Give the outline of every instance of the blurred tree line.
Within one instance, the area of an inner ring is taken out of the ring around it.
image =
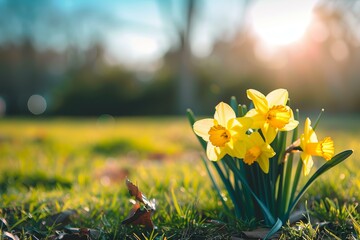
[[[199,5],[193,0],[187,0],[184,12],[183,24],[172,26],[176,34],[178,44],[167,52],[163,57],[161,66],[154,71],[132,70],[120,64],[109,64],[105,57],[103,42],[95,40],[85,48],[70,44],[60,51],[50,48],[39,50],[31,36],[30,25],[25,24],[22,38],[18,41],[4,41],[0,46],[0,96],[6,103],[6,115],[23,115],[29,113],[26,103],[31,95],[38,94],[44,96],[48,105],[46,115],[98,115],[103,114],[120,115],[151,115],[184,114],[187,107],[194,109],[199,114],[210,114],[218,101],[228,101],[231,96],[236,96],[241,103],[248,103],[245,94],[246,89],[254,88],[266,93],[276,88],[282,87],[289,89],[293,106],[307,110],[317,110],[323,107],[329,111],[360,112],[360,96],[358,92],[360,85],[360,45],[351,26],[347,22],[352,5],[332,1],[328,1],[316,8],[318,25],[310,27],[303,40],[304,44],[296,46],[296,51],[290,48],[285,48],[270,60],[261,59],[256,55],[257,41],[245,28],[240,28],[236,37],[229,41],[217,40],[210,55],[202,58],[193,55],[190,44],[192,27]],[[326,37],[318,38],[319,25],[326,31]],[[170,6],[162,6],[164,14],[171,10]],[[171,11],[163,20],[171,22]],[[23,8],[11,10],[22,12]],[[2,32],[7,32],[2,23]],[[46,3],[39,0],[39,5]],[[31,9],[42,9],[38,6]]]

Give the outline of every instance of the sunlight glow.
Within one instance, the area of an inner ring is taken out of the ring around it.
[[[288,45],[301,39],[307,28],[312,18],[312,11],[316,2],[315,0],[292,1],[280,0],[270,0],[268,1],[258,1],[255,3],[250,11],[250,19],[254,33],[267,45],[276,46]]]
[[[118,33],[114,32],[109,34],[108,39],[108,43],[111,48],[109,55],[117,61],[124,62],[135,65],[154,61],[154,60],[158,59],[167,47],[166,44],[162,44],[163,42],[161,38],[154,36],[150,34],[144,34],[133,32],[122,32]]]

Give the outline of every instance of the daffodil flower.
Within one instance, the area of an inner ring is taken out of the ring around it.
[[[264,173],[268,173],[269,171],[269,158],[273,157],[276,154],[269,144],[265,142],[259,133],[260,132],[253,132],[249,137],[248,141],[246,141],[246,151],[245,156],[243,160],[246,164],[250,165],[257,161],[260,167]]]
[[[286,105],[288,98],[288,91],[284,89],[278,89],[271,92],[265,97],[263,94],[258,91],[250,88],[247,92],[247,97],[252,100],[255,108],[248,111],[245,117],[251,117],[253,120],[253,124],[252,128],[261,129],[263,135],[268,143],[271,143],[275,138],[278,131],[288,131],[292,130],[297,127],[298,121],[294,120],[293,112],[290,107]]]
[[[252,122],[251,118],[236,118],[236,114],[230,106],[224,102],[220,102],[215,108],[216,110],[213,119],[209,118],[196,121],[193,126],[194,132],[201,137],[207,142],[207,146],[206,153],[209,160],[216,161],[222,159],[227,154],[233,157],[243,158],[245,153],[245,146],[242,140],[247,137],[246,132],[250,127]]]
[[[318,141],[317,136],[315,132],[311,126],[311,122],[308,117],[305,122],[304,131],[300,138],[300,146],[302,150],[301,158],[304,164],[303,169],[304,176],[308,175],[313,165],[313,161],[312,156],[319,156],[323,157],[327,161],[331,159],[334,155],[334,145],[333,140],[329,137],[324,138],[322,141]]]

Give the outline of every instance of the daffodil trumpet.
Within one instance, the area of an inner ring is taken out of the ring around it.
[[[196,121],[193,112],[188,109],[188,118],[195,134],[205,150],[206,156],[203,160],[210,178],[226,211],[230,211],[226,214],[241,220],[256,220],[271,227],[267,236],[269,237],[279,230],[283,224],[288,221],[291,213],[305,192],[316,179],[330,169],[345,160],[353,153],[350,149],[335,155],[335,144],[331,137],[326,137],[320,140],[315,132],[315,127],[311,126],[310,118],[306,118],[304,125],[304,132],[299,135],[298,130],[299,118],[297,110],[294,114],[289,104],[288,90],[284,89],[277,89],[265,95],[254,89],[248,89],[246,94],[254,107],[248,110],[247,106],[238,104],[234,96],[229,104],[221,102],[215,107],[215,112],[212,118],[207,118]],[[323,165],[312,174],[314,163],[319,158],[324,159]],[[224,187],[231,202],[225,201],[221,188]],[[286,146],[287,139],[292,133],[291,146]],[[299,186],[301,176],[307,179],[303,186]],[[314,126],[318,125],[319,117]],[[214,176],[215,171],[219,177]],[[218,183],[219,178],[222,185]]]

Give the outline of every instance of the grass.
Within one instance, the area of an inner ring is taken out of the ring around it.
[[[24,119],[6,118],[0,120],[0,239],[10,239],[12,234],[24,239],[57,239],[68,237],[79,239],[86,237],[97,239],[227,239],[233,237],[244,237],[243,231],[254,229],[258,224],[250,219],[246,221],[238,221],[224,211],[200,158],[201,149],[185,118],[146,118],[68,119],[64,118],[44,119]],[[316,185],[312,186],[304,197],[307,201],[307,218],[283,228],[280,239],[298,239],[298,228],[310,239],[323,237],[344,239],[359,236],[360,212],[357,206],[360,198],[359,125],[359,116],[345,117],[339,125],[339,117],[323,118],[317,130],[318,134],[323,137],[328,135],[334,138],[337,150],[354,149],[352,157],[321,178]],[[152,217],[157,230],[149,230],[142,227],[121,224],[132,208],[131,198],[125,186],[126,177],[136,184],[147,197],[156,199],[156,211]],[[305,206],[303,201],[299,209]]]

